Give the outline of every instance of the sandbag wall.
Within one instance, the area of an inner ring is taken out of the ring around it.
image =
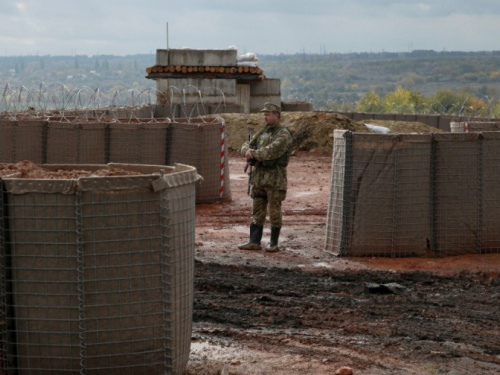
[[[0,163],[14,163],[24,160],[42,164],[49,163],[83,164],[124,163],[161,165],[171,165],[178,163],[194,166],[203,179],[197,186],[196,203],[211,203],[224,199],[231,199],[227,146],[225,142],[225,124],[221,118],[212,118],[200,120],[180,119],[173,122],[169,119],[115,119],[108,121],[91,118],[72,117],[37,119],[25,118],[5,118],[0,118]]]
[[[434,255],[451,255],[496,252],[500,251],[500,132],[423,134],[364,134],[341,130],[336,130],[334,136],[332,163],[331,192],[328,206],[325,250],[343,256],[389,256],[396,257]]]
[[[28,179],[4,177],[0,182],[0,309],[2,313],[1,336],[1,367],[5,374],[120,374],[184,374],[189,356],[192,328],[195,220],[195,185],[199,177],[194,167],[182,165],[172,167],[123,164],[97,165],[78,165],[84,171],[108,170],[108,174],[66,179],[32,178]],[[54,171],[72,171],[75,165],[45,165]],[[133,175],[114,175],[117,169],[124,170]]]

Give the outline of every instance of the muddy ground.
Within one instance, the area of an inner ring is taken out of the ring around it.
[[[280,241],[281,251],[273,254],[238,250],[237,245],[247,240],[251,201],[247,194],[247,176],[243,173],[244,163],[236,152],[229,152],[232,201],[209,205],[197,205],[194,323],[191,355],[187,375],[226,374],[274,374],[334,374],[337,369],[348,365],[356,375],[419,374],[500,374],[500,254],[456,256],[441,258],[340,258],[324,251],[326,219],[330,179],[331,153],[317,146],[305,151],[297,151],[292,158],[289,168],[289,193],[284,205],[284,224]],[[269,227],[264,232],[263,244],[269,240]],[[328,133],[338,125],[327,123]],[[313,137],[308,142],[319,144]],[[318,135],[318,140],[329,141]]]

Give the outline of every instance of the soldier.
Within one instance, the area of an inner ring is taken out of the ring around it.
[[[252,207],[253,220],[250,226],[250,240],[237,248],[245,250],[262,250],[261,242],[266,215],[269,209],[269,214],[271,229],[270,242],[264,251],[273,252],[279,251],[278,242],[282,224],[282,201],[286,198],[287,184],[287,167],[291,152],[292,136],[288,128],[280,124],[281,107],[271,103],[266,103],[262,109],[265,125],[249,142],[245,142],[241,149],[241,155],[246,158],[247,163],[254,166],[250,178],[252,189],[251,195],[253,200]]]

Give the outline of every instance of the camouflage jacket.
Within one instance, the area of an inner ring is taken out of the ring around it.
[[[257,133],[250,142],[245,142],[240,150],[243,157],[249,148],[257,149],[252,153],[256,161],[250,181],[255,188],[275,190],[287,190],[287,172],[286,168],[290,155],[292,140],[292,136],[288,128],[279,124],[272,126],[266,126]]]

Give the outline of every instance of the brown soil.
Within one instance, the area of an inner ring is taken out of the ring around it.
[[[431,132],[438,133],[443,131],[420,122],[385,121],[379,120],[364,120],[356,122],[340,114],[329,112],[283,112],[281,117],[282,123],[288,126],[292,130],[295,140],[294,149],[298,151],[311,151],[324,152],[328,153],[332,151],[333,143],[333,134],[334,130],[339,129],[349,130],[359,132],[372,132],[363,124],[369,124],[387,127],[393,133],[418,133]],[[219,115],[225,120],[228,147],[237,151],[248,138],[249,130],[256,132],[262,125],[262,114],[258,113],[246,114],[233,114],[232,113]]]
[[[248,225],[251,219],[251,200],[247,195],[247,176],[243,172],[244,162],[236,152],[230,152],[230,169],[232,201],[209,205],[197,205],[194,325],[188,375],[243,374],[332,374],[342,366],[351,367],[355,375],[418,374],[500,374],[500,254],[455,256],[442,258],[340,258],[324,251],[326,217],[330,185],[331,152],[321,150],[325,135],[331,133],[334,125],[330,123],[322,136],[308,141],[316,144],[312,152],[296,151],[289,166],[289,191],[284,206],[284,224],[280,241],[281,252],[271,254],[260,251],[241,251],[236,246],[248,239]],[[236,135],[243,142],[249,125],[259,126],[260,115],[254,123],[240,123],[241,133]],[[268,240],[270,229],[266,226],[263,244]],[[228,137],[236,134],[228,129]]]
[[[142,173],[135,171],[128,171],[120,168],[110,167],[99,169],[92,171],[77,169],[61,169],[53,170],[45,168],[42,166],[27,160],[16,163],[9,164],[5,163],[0,163],[0,178],[7,178],[38,179],[76,179],[82,177],[97,177],[122,176],[139,175]]]

